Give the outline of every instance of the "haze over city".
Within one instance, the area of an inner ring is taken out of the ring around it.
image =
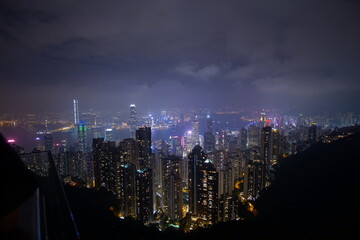
[[[0,112],[27,112],[66,111],[72,106],[68,104],[74,97],[81,101],[83,109],[112,110],[126,110],[131,103],[136,103],[139,109],[173,107],[207,107],[232,106],[246,108],[261,108],[268,107],[295,108],[301,111],[334,110],[356,110],[360,102],[360,55],[359,2],[355,1],[208,1],[40,1],[3,0],[0,5],[1,18],[0,45]]]
[[[358,239],[359,214],[358,210],[359,196],[351,193],[359,187],[360,141],[360,1],[346,0],[289,1],[285,0],[152,0],[105,0],[48,1],[44,0],[1,0],[0,8],[0,239],[159,239],[231,239]]]

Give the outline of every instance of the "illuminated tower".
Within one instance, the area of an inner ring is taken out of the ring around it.
[[[117,189],[117,198],[120,200],[121,212],[122,217],[130,216],[136,219],[136,184],[135,186],[136,181],[135,174],[136,172],[134,164],[127,162],[119,163],[118,161],[117,166],[118,166],[117,171],[116,181]]]
[[[214,152],[215,150],[215,135],[214,137],[213,133],[209,132],[205,132],[204,135],[204,149],[206,153]]]
[[[120,161],[123,162],[131,163],[135,165],[137,164],[138,156],[138,149],[136,140],[132,138],[128,138],[119,143],[120,151]],[[137,169],[139,169],[139,166],[137,166]]]
[[[197,189],[198,193],[197,211],[197,215],[208,222],[208,224],[215,224],[218,220],[218,184],[219,186],[218,177],[218,173],[214,167],[210,159],[206,159],[203,164],[199,166],[198,177]]]
[[[192,146],[194,147],[195,145],[199,145],[199,122],[198,120],[194,120],[192,123]]]
[[[74,123],[75,125],[79,124],[80,121],[79,116],[79,112],[78,101],[79,100],[75,99],[73,101],[73,107],[74,119]]]
[[[162,172],[163,170],[162,179],[162,186],[163,192],[162,196],[163,202],[163,209],[169,218],[173,220],[180,220],[182,217],[182,183],[180,175],[181,163],[181,157],[171,155],[163,158],[162,161]]]
[[[54,149],[53,148],[53,136],[49,133],[45,133],[44,137],[44,141],[45,151],[50,150]]]
[[[260,138],[260,132],[261,132],[260,128],[253,124],[248,127],[247,135],[248,139],[248,143],[247,143],[249,148],[256,147],[254,146],[259,146]]]
[[[251,199],[256,199],[259,195],[260,191],[265,188],[266,179],[265,175],[265,164],[260,160],[250,160],[248,164],[247,179],[245,190],[246,192],[246,196]]]
[[[150,158],[152,153],[151,146],[151,128],[149,127],[142,127],[137,130],[136,131],[136,140],[138,144],[138,154],[139,152],[138,159],[138,164],[139,168],[145,168],[143,167],[151,168]]]
[[[110,128],[108,129],[106,129],[105,132],[105,142],[106,142],[112,141],[112,129]]]
[[[198,212],[198,208],[199,194],[198,190],[199,178],[199,173],[201,168],[203,164],[206,159],[206,155],[203,151],[201,147],[198,145],[196,145],[191,152],[188,157],[188,178],[189,200],[189,208],[190,212],[196,215]]]
[[[86,126],[84,122],[80,121],[77,126],[78,128],[78,137],[79,151],[86,152],[88,151],[87,138],[87,130]]]
[[[213,131],[213,122],[210,115],[207,115],[207,132],[208,132],[212,133]]]
[[[136,109],[136,108],[135,104],[131,104],[130,107],[130,117],[129,121],[130,133],[130,138],[134,138],[135,140],[135,133],[137,126]]]
[[[245,149],[247,148],[247,132],[246,128],[242,128],[240,132],[240,139],[239,137],[240,145],[240,149],[244,150]]]
[[[183,152],[183,149],[181,143],[181,137],[177,136],[170,136],[171,148],[171,154],[174,155],[178,156],[182,156]]]
[[[144,223],[148,223],[153,220],[153,183],[152,178],[153,180],[152,170],[148,168],[143,168],[136,171],[136,189],[137,211],[137,219]]]
[[[264,127],[265,125],[266,120],[266,116],[265,112],[261,112],[260,118],[259,127]]]
[[[112,192],[116,194],[115,174],[117,163],[120,158],[118,150],[116,147],[115,142],[104,142],[104,138],[99,138],[97,139],[93,139],[93,150],[92,152],[94,164],[94,168],[95,182],[96,188],[103,187]]]
[[[268,126],[261,129],[261,135],[260,153],[260,157],[263,162],[265,166],[267,185],[269,185],[269,181],[271,177],[271,162],[273,155],[273,139],[272,128]]]

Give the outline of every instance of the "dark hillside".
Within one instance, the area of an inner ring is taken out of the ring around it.
[[[338,238],[351,237],[357,232],[356,228],[359,224],[359,208],[360,198],[358,192],[360,184],[359,178],[360,162],[360,133],[357,133],[329,144],[317,143],[307,150],[303,152],[285,160],[281,163],[275,180],[268,190],[263,193],[256,203],[259,214],[258,219],[264,224],[270,224],[276,228],[276,232],[280,233],[285,232],[293,234],[302,239],[310,239],[318,237],[325,238]]]

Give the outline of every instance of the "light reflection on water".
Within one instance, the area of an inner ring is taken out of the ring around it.
[[[35,139],[37,136],[36,132],[30,132],[25,129],[21,127],[5,126],[0,126],[0,133],[2,133],[6,139],[15,139],[17,145],[24,147],[26,152],[30,152],[35,146]],[[180,125],[173,127],[165,129],[152,129],[152,141],[163,140],[161,139],[167,140],[171,136],[183,136],[186,131],[191,130],[191,122],[187,122]],[[218,115],[214,117],[213,129],[223,129],[238,130],[243,127],[246,126],[247,122],[241,121],[238,117],[230,116],[230,118],[225,116],[220,116]],[[53,133],[53,140],[54,144],[59,143],[64,139],[67,139],[69,145],[77,142],[75,128],[73,131],[63,132],[59,132]],[[128,138],[130,134],[128,129],[116,130],[114,129],[112,133],[112,140],[119,142],[126,138]],[[105,127],[100,129],[89,129],[87,134],[88,142],[91,145],[93,139],[96,131],[100,134],[100,137],[105,137]],[[199,131],[202,135],[206,130],[206,119],[200,119],[199,124]]]

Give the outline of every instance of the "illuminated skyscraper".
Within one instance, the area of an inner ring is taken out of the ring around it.
[[[143,168],[136,171],[136,189],[137,211],[137,219],[144,223],[148,223],[152,221],[153,219],[153,183],[153,179],[152,170],[148,168]]]
[[[105,132],[105,142],[108,142],[113,140],[112,137],[112,131],[114,131],[110,128],[108,129],[106,129]]]
[[[117,166],[116,182],[117,194],[117,198],[120,200],[121,212],[122,217],[130,216],[136,219],[136,180],[135,176],[136,170],[134,164],[127,162],[119,163],[118,161]]]
[[[86,152],[88,152],[87,135],[87,128],[84,122],[80,121],[77,126],[78,130],[78,139],[79,151]]]
[[[151,166],[151,162],[150,160],[152,152],[151,147],[151,128],[149,127],[142,127],[137,130],[136,131],[136,140],[138,144],[138,153],[139,151],[138,160],[138,166],[141,168],[152,168]]]
[[[126,138],[128,139],[124,139],[119,145],[120,149],[120,161],[123,162],[127,162],[136,165],[138,164],[137,159],[138,161],[138,149],[136,140],[132,138]],[[137,170],[138,169],[141,167],[137,166]]]
[[[129,120],[130,134],[130,138],[134,138],[135,140],[135,132],[137,128],[137,121],[136,112],[136,108],[135,104],[131,104],[130,107],[130,116]]]
[[[246,190],[245,196],[246,196],[250,199],[256,199],[258,196],[261,190],[265,188],[266,181],[266,177],[265,166],[264,162],[260,160],[255,160],[253,161],[249,161],[248,169],[247,174],[247,179],[245,192]]]
[[[182,183],[180,175],[181,163],[181,157],[170,155],[172,156],[165,156],[162,160],[162,172],[163,170],[162,179],[162,186],[163,192],[162,196],[163,202],[163,209],[166,215],[172,220],[180,220],[182,217]]]
[[[210,159],[206,159],[203,164],[199,166],[197,189],[198,193],[197,211],[197,215],[208,222],[208,224],[215,224],[218,220],[218,184],[219,186],[218,177],[218,173],[214,167]]]
[[[257,146],[259,146],[260,138],[260,132],[261,132],[260,128],[253,124],[248,127],[248,133],[247,131],[248,137],[248,146],[249,148]]]
[[[171,148],[171,154],[174,155],[178,156],[182,156],[183,152],[183,148],[181,144],[181,137],[177,136],[170,136]]]
[[[273,155],[273,139],[272,128],[268,126],[261,129],[261,135],[260,153],[260,157],[263,162],[265,166],[266,176],[266,187],[267,185],[268,187],[271,176],[271,162]]]
[[[208,132],[212,133],[213,131],[213,122],[210,115],[207,115],[207,132]]]
[[[218,184],[219,186],[218,174],[210,159],[207,159],[207,157],[200,146],[196,145],[188,157],[189,161],[188,168],[189,174],[188,178],[189,200],[189,209],[192,214],[199,217],[210,224],[218,221],[217,215],[218,203]]]
[[[115,173],[116,169],[116,165],[119,161],[120,158],[118,148],[116,148],[115,142],[104,142],[104,138],[99,138],[97,139],[93,139],[93,156],[94,166],[95,184],[97,188],[104,187],[115,194],[116,194]]]
[[[247,132],[246,128],[242,128],[239,135],[240,135],[239,137],[240,145],[240,149],[243,150],[247,148]]]
[[[259,127],[264,127],[266,122],[266,116],[265,112],[261,112],[260,118]]]
[[[199,197],[198,186],[200,183],[199,173],[201,170],[202,166],[206,159],[206,155],[203,151],[202,148],[198,145],[196,145],[191,152],[188,157],[188,178],[189,200],[189,208],[190,212],[196,215],[198,212],[198,207]]]
[[[194,120],[192,123],[192,146],[194,147],[195,145],[199,145],[199,122],[198,120]]]
[[[80,121],[79,116],[79,112],[78,101],[79,100],[75,99],[73,101],[73,109],[74,119],[74,123],[75,125],[79,124]]]
[[[50,133],[46,133],[44,136],[44,141],[45,151],[50,150],[50,151],[53,150],[53,137]]]
[[[204,135],[204,151],[207,153],[214,152],[215,150],[215,137],[212,132],[205,132]]]

